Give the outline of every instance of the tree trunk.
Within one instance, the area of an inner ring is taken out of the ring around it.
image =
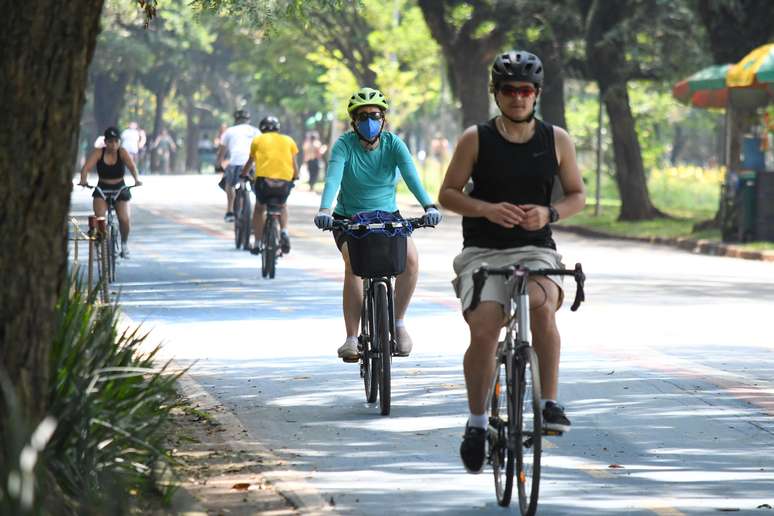
[[[98,72],[94,74],[94,114],[97,130],[100,135],[108,126],[113,126],[118,127],[118,120],[124,105],[125,94],[130,78],[129,74],[125,72],[119,73],[117,77],[113,77],[111,73],[102,73]]]
[[[22,7],[15,2],[4,0],[0,9],[5,14],[0,20],[0,31],[4,36],[4,43],[0,49],[0,103],[4,123],[0,131],[0,245],[0,276],[4,282],[0,294],[0,365],[15,386],[25,413],[36,419],[45,413],[48,388],[49,354],[55,318],[54,311],[57,297],[67,271],[66,217],[69,210],[80,116],[84,102],[88,65],[92,58],[98,32],[103,0],[64,2],[57,0],[30,0]],[[0,419],[5,415],[0,402]]]
[[[167,91],[168,89],[164,88],[155,92],[156,103],[154,117],[153,133],[150,141],[155,142],[157,136],[160,134],[163,127],[163,116]],[[161,168],[160,158],[157,151],[153,150],[151,154],[151,171],[159,171]]]
[[[462,50],[458,50],[453,57],[447,56],[452,62],[452,67],[454,74],[455,89],[458,93],[461,104],[463,129],[487,120],[490,115],[490,95],[488,90],[490,61],[493,59],[489,55],[483,56],[480,50],[473,46],[469,46]]]
[[[620,25],[627,15],[627,5],[623,2],[609,2],[602,0],[596,0],[584,7],[586,22],[586,59],[590,72],[598,84],[607,110],[612,136],[616,169],[615,176],[621,202],[620,220],[643,220],[655,218],[664,215],[651,204],[634,119],[630,108],[627,87],[627,78],[626,47]]]
[[[198,173],[200,170],[200,166],[198,150],[198,144],[200,137],[200,133],[198,124],[196,120],[195,111],[195,107],[192,100],[188,97],[185,104],[186,116],[185,162],[186,171]]]
[[[636,221],[654,218],[664,215],[655,208],[650,201],[640,148],[637,136],[634,119],[630,107],[626,83],[611,86],[605,92],[603,88],[603,96],[612,134],[616,171],[615,178],[621,200],[621,209],[618,220]]]
[[[544,44],[538,46],[537,50],[544,66],[544,84],[541,94],[539,107],[542,119],[549,123],[563,128],[567,128],[565,113],[564,88],[564,77],[563,62],[558,42],[545,40]]]

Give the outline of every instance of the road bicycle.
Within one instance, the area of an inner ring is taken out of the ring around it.
[[[250,250],[250,236],[252,232],[252,207],[250,195],[251,188],[249,179],[245,177],[240,177],[238,182],[235,186],[234,208],[234,232],[236,249]]]
[[[360,364],[360,375],[363,380],[367,403],[374,403],[378,396],[381,415],[389,415],[391,407],[391,358],[397,355],[397,334],[395,324],[393,289],[393,278],[403,272],[405,268],[407,245],[406,239],[414,229],[434,226],[426,223],[424,218],[410,218],[391,221],[363,222],[335,220],[333,227],[349,234],[347,245],[353,272],[363,280],[363,299],[360,318],[361,330],[358,340],[359,356],[357,360]]]
[[[515,474],[521,515],[531,516],[536,513],[538,503],[543,435],[561,435],[561,432],[545,430],[542,424],[540,372],[537,356],[531,345],[531,339],[528,288],[528,278],[536,276],[573,276],[577,285],[576,294],[571,310],[576,311],[585,299],[584,286],[585,278],[581,264],[576,264],[574,270],[560,269],[543,269],[533,270],[517,265],[500,268],[493,268],[483,265],[473,272],[474,292],[470,310],[476,309],[480,301],[481,290],[488,276],[502,276],[505,282],[512,282],[512,293],[504,338],[498,343],[495,374],[488,395],[487,462],[492,465],[497,499],[499,505],[506,507],[510,505]]]
[[[105,257],[98,255],[98,261],[105,264],[105,277],[109,283],[115,282],[116,276],[116,269],[117,259],[120,253],[120,234],[119,223],[115,208],[117,202],[119,197],[124,190],[130,190],[136,186],[123,185],[118,190],[103,190],[100,186],[85,185],[87,188],[95,190],[101,198],[105,200],[107,205],[106,217],[106,226],[104,238],[107,245],[97,247],[97,253],[105,253]]]

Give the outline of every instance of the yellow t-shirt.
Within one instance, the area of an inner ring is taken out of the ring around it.
[[[275,132],[266,132],[254,138],[251,143],[250,156],[255,164],[255,176],[288,181],[292,181],[294,174],[294,167],[293,163],[295,155],[299,152],[296,144],[293,139],[288,136]]]

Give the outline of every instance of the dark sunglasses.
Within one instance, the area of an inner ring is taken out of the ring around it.
[[[111,137],[112,138],[106,138],[104,141],[107,143],[117,143],[121,140],[119,138],[115,138]]]
[[[368,119],[372,120],[377,121],[384,119],[384,113],[380,111],[378,112],[364,112],[358,113],[355,117],[357,121],[364,121]]]
[[[507,97],[516,98],[516,97],[523,98],[528,98],[533,95],[535,95],[537,91],[534,87],[530,86],[515,86],[507,84],[504,84],[499,87],[499,92],[503,95]]]

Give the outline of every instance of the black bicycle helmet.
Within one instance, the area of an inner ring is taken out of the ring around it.
[[[272,116],[267,116],[261,120],[259,124],[259,129],[263,132],[274,132],[279,131],[280,125],[279,121],[276,117]]]
[[[235,110],[233,115],[236,122],[246,121],[250,120],[250,114],[247,110],[241,109]]]
[[[103,135],[105,140],[107,140],[116,139],[116,140],[120,139],[120,134],[117,128],[110,126],[112,127],[109,127],[105,130]]]
[[[494,86],[497,86],[505,81],[519,81],[532,82],[538,89],[542,87],[544,75],[543,65],[540,59],[535,55],[529,52],[522,50],[513,50],[497,56],[491,68],[491,79]]]

